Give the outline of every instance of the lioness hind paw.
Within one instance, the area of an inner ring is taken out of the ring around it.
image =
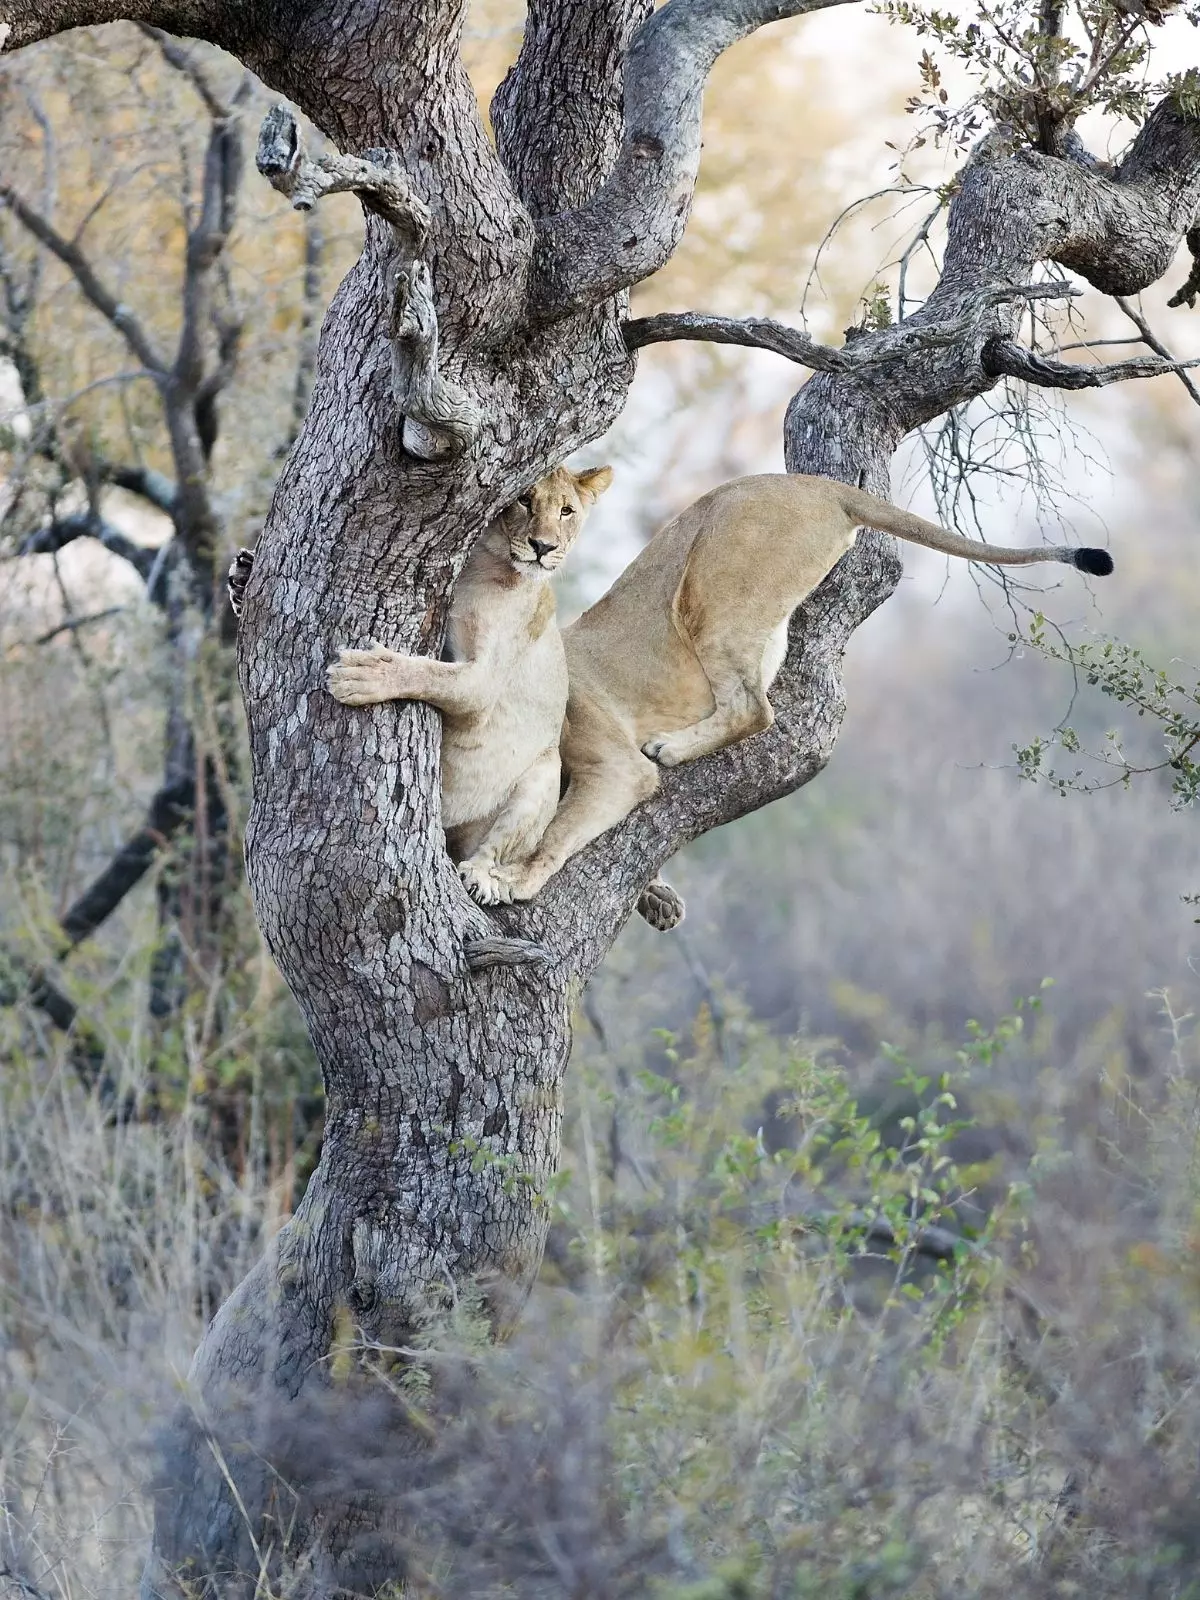
[[[645,887],[638,899],[636,909],[648,924],[657,931],[663,932],[672,930],[683,921],[685,914],[685,904],[681,896],[664,880],[657,878]]]
[[[653,736],[641,746],[642,754],[662,768],[671,768],[679,764],[681,759],[677,749],[673,743],[670,735]]]
[[[252,570],[254,559],[254,551],[244,547],[239,549],[228,569],[227,578],[227,591],[231,608],[236,618],[240,618],[243,605],[245,592]]]

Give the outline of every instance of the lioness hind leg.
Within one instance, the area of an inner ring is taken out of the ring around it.
[[[481,904],[509,903],[512,899],[514,875],[533,854],[554,814],[559,800],[561,765],[556,745],[545,750],[528,769],[471,853],[458,863],[458,872],[469,892]]]
[[[669,768],[714,752],[770,727],[775,718],[766,693],[764,659],[775,632],[772,628],[724,641],[693,637],[691,641],[699,661],[709,681],[715,708],[707,718],[672,732],[653,736],[642,745],[642,752],[660,766]]]

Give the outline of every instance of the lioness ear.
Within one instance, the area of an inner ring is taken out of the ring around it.
[[[599,497],[611,484],[613,476],[612,466],[606,465],[575,474],[575,483],[580,494],[593,501]]]

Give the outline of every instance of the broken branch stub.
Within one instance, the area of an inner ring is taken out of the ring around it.
[[[389,270],[391,293],[389,331],[392,353],[392,389],[398,410],[402,417],[402,442],[408,453],[419,459],[434,460],[457,454],[467,448],[477,433],[481,417],[479,409],[463,390],[447,381],[438,369],[438,327],[429,269],[424,260],[396,261]]]
[[[354,192],[366,210],[382,218],[393,231],[393,256],[388,268],[388,333],[392,350],[392,390],[401,419],[402,444],[409,454],[425,461],[459,455],[476,438],[481,418],[480,410],[463,390],[446,379],[438,370],[438,325],[429,267],[425,260],[432,215],[424,202],[412,191],[393,151],[370,149],[361,157],[333,154],[311,159],[306,152],[294,114],[281,103],[266,114],[260,132],[256,161],[260,173],[299,210],[307,211],[326,193]]]

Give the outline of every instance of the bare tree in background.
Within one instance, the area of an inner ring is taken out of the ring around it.
[[[169,175],[175,146],[180,192],[184,236],[174,338],[156,332],[154,311],[132,293],[119,259],[108,260],[93,234],[138,163],[114,141],[112,175],[75,228],[61,220],[61,133],[32,84],[9,92],[40,132],[41,183],[30,184],[27,163],[16,166],[19,181],[0,180],[0,355],[12,362],[27,429],[4,440],[12,461],[1,529],[10,557],[57,553],[80,539],[96,541],[135,570],[161,617],[169,663],[162,781],[141,824],[60,918],[60,958],[97,930],[176,841],[156,882],[161,935],[151,982],[151,1013],[160,1018],[176,1016],[186,996],[219,982],[227,932],[227,893],[237,871],[230,857],[230,797],[236,782],[234,631],[224,600],[223,569],[230,550],[212,459],[221,434],[222,403],[244,350],[247,319],[235,293],[228,252],[244,176],[244,115],[253,80],[246,72],[229,94],[193,47],[143,23],[140,55],[158,54],[182,86],[180,124],[170,128],[164,165]],[[124,347],[127,369],[74,395],[61,395],[42,369],[55,306],[46,296],[46,259],[57,259],[94,319],[109,326]],[[130,428],[130,455],[117,457],[87,407],[107,386],[135,383],[153,393],[172,471],[146,464]],[[30,996],[58,1027],[73,1030],[72,1059],[86,1082],[103,1075],[103,1044],[49,970],[31,973]],[[290,419],[276,456],[286,455],[306,406],[316,345],[312,314],[319,291],[320,231],[311,218]],[[159,547],[140,543],[109,520],[104,500],[115,487],[170,520],[170,537]],[[62,627],[74,632],[106,619],[111,610],[75,615],[60,581],[66,612]],[[146,91],[138,86],[129,109],[136,115]],[[136,281],[134,287],[160,289],[157,276]],[[193,145],[199,145],[200,171],[190,171]],[[200,139],[186,118],[199,113]]]
[[[785,440],[788,470],[829,475],[887,494],[892,454],[911,431],[989,391],[1005,373],[1050,386],[1078,387],[1079,368],[1015,342],[1029,303],[1065,292],[1054,264],[1110,295],[1133,295],[1165,274],[1183,240],[1200,250],[1200,122],[1188,83],[1170,86],[1115,169],[1094,160],[1072,126],[1159,15],[1099,4],[1081,10],[1091,47],[1077,73],[1064,70],[1063,5],[1014,6],[1016,51],[1029,61],[982,110],[995,121],[959,174],[939,283],[918,311],[830,350],[777,326],[669,316],[627,323],[627,291],[666,263],[682,236],[699,160],[703,81],[719,53],[759,26],[846,0],[671,0],[652,15],[648,0],[530,0],[521,53],[492,105],[493,145],[458,55],[466,6],[452,0],[0,0],[11,51],[76,25],[126,18],[217,43],[298,105],[344,154],[311,162],[288,113],[272,113],[260,144],[260,167],[299,206],[352,187],[368,212],[366,247],[324,320],[310,411],[278,485],[248,590],[240,664],[254,765],[246,864],[264,934],[305,1015],[325,1073],[328,1107],[323,1157],[297,1214],[211,1325],[191,1372],[194,1401],[176,1420],[145,1593],[171,1593],[173,1570],[212,1575],[224,1594],[279,1546],[283,1527],[311,1553],[313,1593],[370,1588],[395,1574],[380,1534],[379,1484],[324,1494],[294,1456],[286,1496],[270,1462],[272,1436],[245,1419],[266,1414],[295,1439],[300,1417],[349,1415],[351,1388],[330,1388],[330,1352],[352,1317],[368,1340],[404,1348],[431,1309],[478,1285],[499,1327],[512,1319],[540,1264],[556,1163],[572,998],[603,957],[649,876],[683,844],[810,781],[830,758],[842,713],[841,658],[850,633],[894,590],[901,569],[889,540],[868,533],[797,616],[770,732],[667,776],[658,795],[565,868],[532,905],[487,917],[466,898],[444,849],[438,814],[438,717],[422,705],[389,705],[350,715],[323,693],[324,667],[339,647],[375,637],[398,649],[436,652],[454,579],[482,527],[534,479],[610,426],[627,397],[638,344],[697,335],[777,349],[817,371],[788,407]],[[195,367],[142,347],[137,358],[162,370],[165,403],[177,395],[181,469],[202,464]],[[201,583],[211,583],[209,526],[201,506],[187,534]],[[1092,383],[1172,369],[1159,355],[1088,372]],[[207,239],[219,237],[217,180]]]

